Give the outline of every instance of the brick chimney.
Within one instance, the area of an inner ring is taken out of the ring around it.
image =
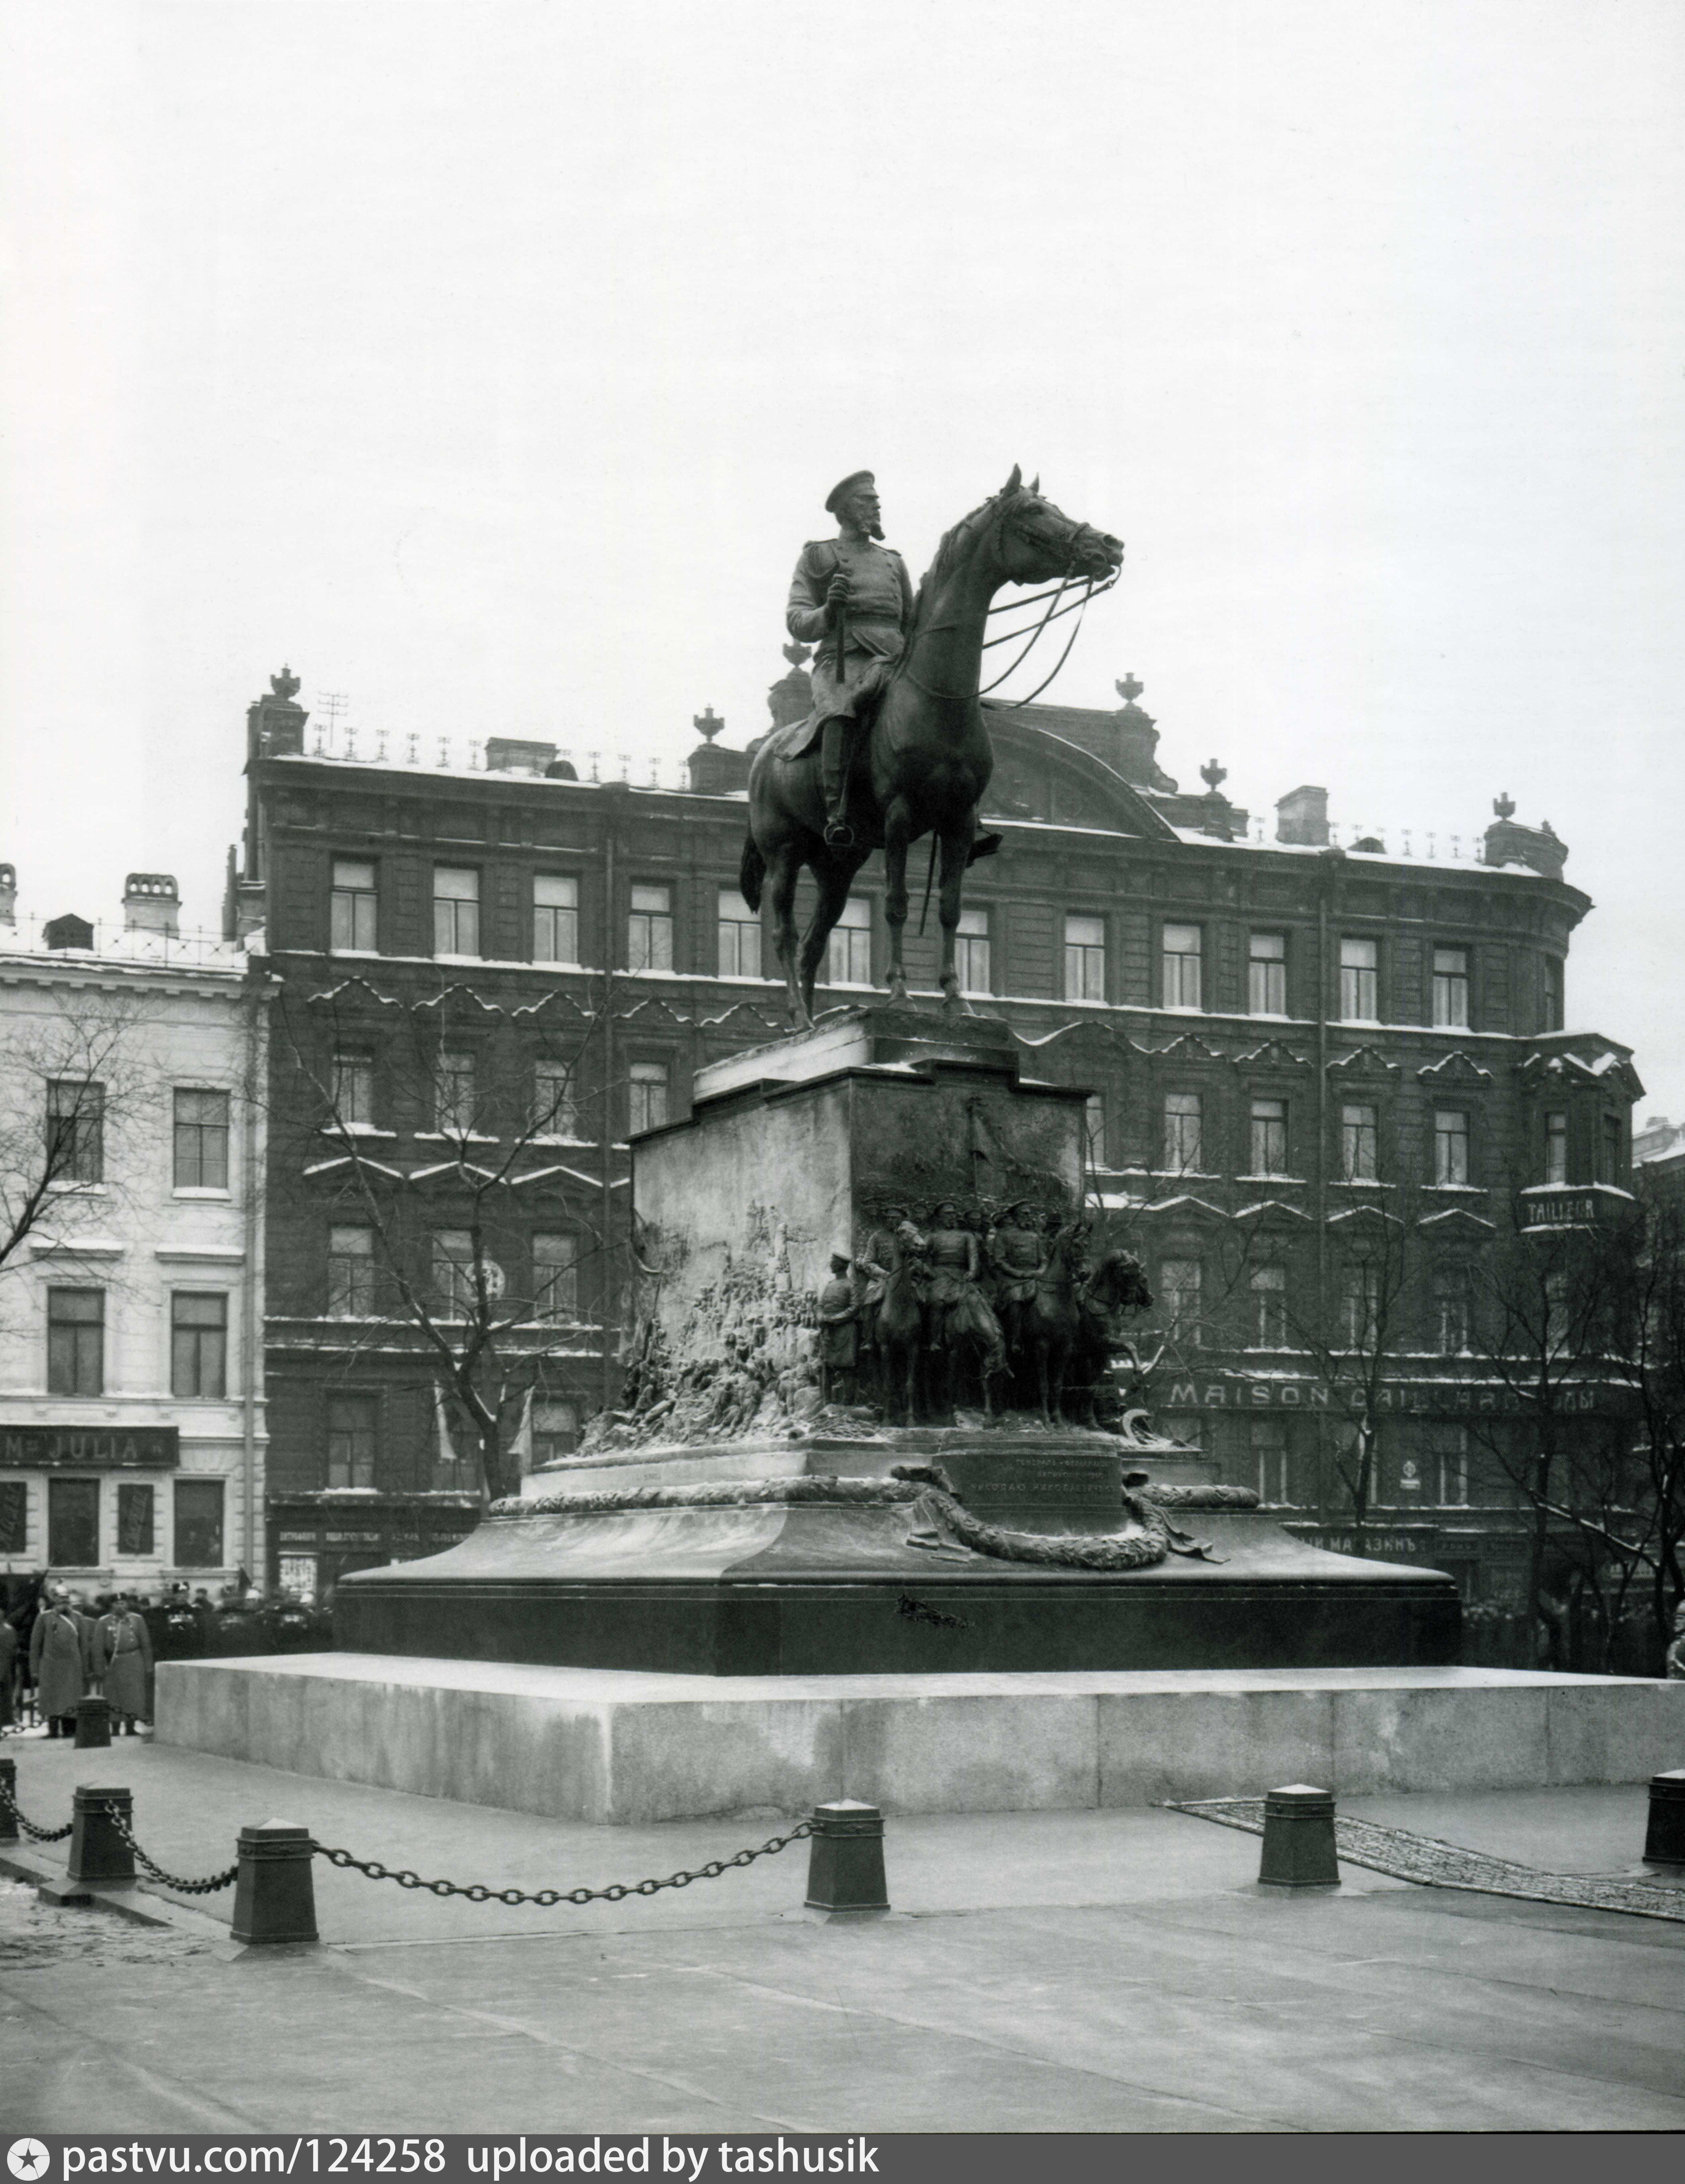
[[[124,896],[125,928],[128,931],[154,931],[173,937],[178,933],[179,896],[176,879],[172,875],[140,872],[127,875]]]
[[[9,927],[15,925],[16,877],[14,866],[8,862],[0,864],[0,925]]]
[[[1277,801],[1277,841],[1287,844],[1326,848],[1329,841],[1328,794],[1325,787],[1303,784]]]

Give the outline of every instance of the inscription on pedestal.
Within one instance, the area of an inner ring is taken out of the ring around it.
[[[1016,1449],[945,1455],[941,1461],[962,1499],[979,1515],[994,1522],[1042,1532],[1113,1529],[1122,1521],[1121,1461],[1114,1453]]]

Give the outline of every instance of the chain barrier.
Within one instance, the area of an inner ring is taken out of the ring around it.
[[[187,1879],[170,1874],[157,1864],[140,1846],[117,1806],[110,1805],[103,1808],[112,1828],[130,1850],[137,1864],[151,1878],[179,1892],[194,1895],[210,1895],[232,1886],[238,1877],[238,1862],[222,1873],[202,1879]]]
[[[52,1830],[41,1828],[25,1817],[13,1797],[4,1789],[0,1789],[0,1805],[3,1805],[9,1815],[30,1838],[37,1841],[48,1842],[64,1840],[72,1835],[74,1819],[59,1828]]]
[[[649,1897],[667,1888],[682,1888],[698,1880],[717,1878],[734,1868],[747,1867],[761,1858],[776,1854],[793,1842],[812,1837],[814,1831],[812,1822],[801,1822],[789,1835],[773,1836],[757,1849],[745,1849],[727,1860],[713,1860],[694,1870],[683,1870],[664,1879],[648,1879],[629,1885],[612,1884],[599,1891],[582,1887],[566,1892],[550,1888],[529,1892],[513,1888],[494,1890],[479,1884],[459,1885],[445,1880],[425,1880],[412,1869],[391,1870],[377,1861],[358,1859],[350,1852],[311,1842],[310,1848],[338,1868],[356,1869],[373,1880],[389,1880],[407,1889],[425,1891],[439,1897],[460,1897],[477,1903],[492,1901],[511,1906],[531,1904],[548,1908],[563,1903],[578,1906],[598,1901],[618,1903],[633,1895]]]

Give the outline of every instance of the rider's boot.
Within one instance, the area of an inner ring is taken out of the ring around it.
[[[853,846],[855,836],[845,818],[847,781],[847,741],[849,723],[845,716],[834,716],[823,723],[821,744],[821,776],[826,816],[823,838],[828,847],[844,850]]]

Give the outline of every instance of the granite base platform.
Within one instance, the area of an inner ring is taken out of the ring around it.
[[[1309,1780],[1346,1795],[1633,1782],[1685,1763],[1685,1684],[1455,1667],[913,1675],[710,1677],[339,1653],[162,1663],[157,1675],[159,1741],[298,1773],[592,1822],[627,1825],[854,1797],[894,1813],[1091,1808],[1258,1792],[1281,1781]]]

